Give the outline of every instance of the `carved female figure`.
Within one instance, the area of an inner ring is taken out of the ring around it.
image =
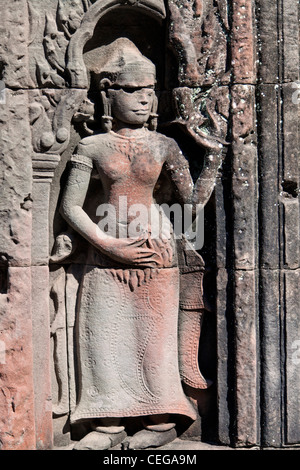
[[[62,202],[61,213],[70,225],[90,243],[79,294],[75,331],[78,368],[77,375],[78,397],[76,407],[71,413],[71,423],[90,419],[94,432],[87,435],[76,448],[94,447],[106,449],[126,439],[126,417],[142,417],[144,428],[127,442],[130,449],[165,444],[175,438],[176,415],[183,415],[196,419],[195,411],[182,389],[178,363],[178,322],[179,278],[176,249],[172,230],[164,232],[160,228],[154,237],[154,228],[151,224],[154,209],[160,221],[164,217],[153,198],[153,190],[162,171],[168,173],[181,204],[199,203],[200,191],[199,181],[194,185],[185,159],[175,141],[155,131],[156,107],[155,84],[156,74],[154,64],[146,59],[129,40],[119,39],[109,47],[100,62],[98,79],[105,112],[103,119],[104,132],[82,139],[72,160],[72,166]],[[99,175],[99,191],[105,204],[107,224],[117,228],[113,235],[101,228],[98,218],[88,215],[83,208],[93,168]],[[129,229],[137,213],[129,210],[138,203],[148,215],[140,220],[138,237],[131,236]],[[124,212],[121,205],[125,200],[128,210]]]

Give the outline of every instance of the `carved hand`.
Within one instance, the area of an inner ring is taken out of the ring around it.
[[[149,246],[148,239],[144,236],[140,237],[135,239],[131,238],[120,238],[118,239],[110,237],[106,238],[104,243],[102,244],[101,251],[105,252],[108,256],[117,261],[127,265],[137,265],[140,267],[162,267],[164,264],[164,258],[157,252],[153,246]]]

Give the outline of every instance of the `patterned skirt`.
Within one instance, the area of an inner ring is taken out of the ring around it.
[[[177,267],[155,269],[151,268],[141,269],[117,269],[90,265],[85,267],[79,292],[77,313],[74,333],[77,355],[77,402],[71,414],[71,422],[100,417],[133,417],[168,413],[184,415],[196,420],[196,414],[193,406],[183,392],[178,365],[178,320],[179,298],[179,272]]]

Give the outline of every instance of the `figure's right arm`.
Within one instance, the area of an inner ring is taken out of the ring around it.
[[[100,232],[99,227],[95,224],[84,210],[83,207],[90,181],[91,174],[93,167],[93,162],[90,153],[89,145],[81,143],[78,146],[77,153],[71,157],[71,167],[67,182],[63,196],[60,211],[62,215],[69,225],[93,245],[97,248],[101,250],[103,242],[106,236],[104,232]]]

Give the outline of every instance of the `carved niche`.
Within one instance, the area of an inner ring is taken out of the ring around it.
[[[228,32],[228,6],[226,0],[165,1],[159,0],[60,0],[52,3],[43,16],[35,1],[28,1],[31,23],[31,72],[33,81],[39,89],[31,93],[30,114],[33,150],[38,157],[57,155],[59,159],[52,183],[50,198],[50,244],[52,248],[50,262],[51,331],[53,354],[53,401],[54,437],[56,445],[65,445],[72,441],[79,441],[94,432],[101,432],[100,425],[93,427],[90,419],[74,423],[70,417],[78,402],[78,367],[94,367],[96,358],[88,355],[88,363],[82,365],[78,356],[76,324],[82,281],[86,267],[86,255],[90,243],[66,223],[59,210],[65,188],[68,184],[69,162],[83,139],[101,134],[101,118],[108,113],[98,88],[97,78],[100,71],[96,68],[102,50],[124,37],[137,48],[141,55],[156,65],[156,92],[158,107],[155,111],[159,134],[177,143],[194,182],[201,181],[201,196],[206,206],[206,229],[210,235],[201,252],[189,249],[184,238],[177,242],[180,283],[178,310],[179,314],[179,344],[178,361],[184,393],[195,412],[194,423],[184,417],[178,418],[172,438],[186,434],[200,439],[201,391],[209,390],[215,375],[214,364],[209,358],[212,348],[204,338],[204,349],[200,347],[200,336],[204,318],[213,316],[214,288],[209,276],[209,267],[213,266],[214,242],[211,234],[214,222],[214,184],[220,173],[225,154],[229,107]],[[175,203],[176,195],[162,174],[155,187],[156,202]],[[146,280],[146,270],[141,280],[120,269],[113,272],[118,283],[132,292]],[[85,203],[87,209],[104,200],[101,193],[96,201],[95,194],[99,192],[99,175],[93,170]],[[101,289],[107,287],[106,309],[116,300],[103,271]],[[129,433],[134,434],[142,423],[134,421],[129,423]],[[87,327],[80,333],[89,342],[94,332]],[[165,295],[158,282],[154,297],[157,301]],[[208,319],[208,335],[214,336],[210,330],[214,320]],[[89,390],[91,397],[96,397],[98,391],[95,387]],[[208,398],[215,407],[213,391]],[[37,36],[36,30],[43,30],[43,38]],[[143,399],[137,395],[137,403]],[[35,26],[42,23],[44,28]],[[130,438],[126,443],[130,448]]]

